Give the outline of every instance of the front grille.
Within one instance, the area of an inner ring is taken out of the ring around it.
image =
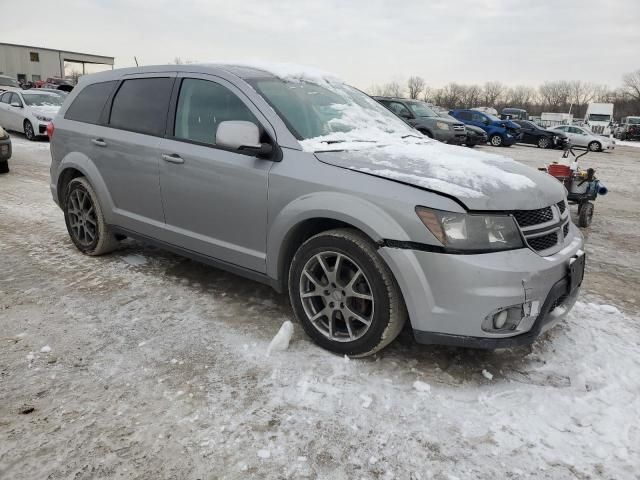
[[[453,130],[460,131],[465,131],[465,129],[464,125],[453,125]]]
[[[548,234],[537,237],[526,239],[531,247],[532,248],[537,251],[542,251],[550,248],[555,246],[558,242],[558,234],[555,232]]]
[[[563,230],[563,236],[566,238],[568,236],[569,230],[569,224],[568,222],[564,225]]]
[[[566,204],[565,204],[564,200],[562,201],[557,203],[558,209],[559,207],[560,214],[564,214],[566,208]]]
[[[514,211],[513,214],[521,228],[527,227],[547,222],[553,219],[553,213],[550,207],[546,207],[541,209],[535,210],[524,210]]]

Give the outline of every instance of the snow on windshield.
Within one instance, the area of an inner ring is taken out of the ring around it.
[[[536,184],[526,175],[509,171],[523,169],[512,160],[496,155],[472,151],[466,148],[446,145],[427,138],[363,93],[347,85],[336,77],[316,69],[286,64],[258,64],[245,65],[267,71],[281,80],[259,79],[250,82],[295,131],[303,150],[310,152],[361,151],[358,155],[347,155],[339,161],[345,167],[455,195],[470,197],[484,197],[503,188],[519,190],[536,188]]]

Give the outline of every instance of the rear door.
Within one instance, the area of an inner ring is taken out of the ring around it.
[[[6,111],[5,116],[7,127],[13,130],[23,132],[23,127],[22,122],[23,116],[24,104],[19,96],[14,92],[10,92],[8,96],[8,103],[6,106]],[[14,106],[11,104],[16,104],[20,106]]]
[[[160,74],[147,74],[127,76],[121,81],[103,115],[103,125],[99,127],[90,140],[94,147],[93,159],[107,187],[113,203],[115,223],[122,227],[144,234],[153,235],[164,225],[164,217],[160,192],[159,173],[160,154],[158,149],[166,128],[167,114],[176,73],[169,72]]]
[[[263,135],[275,140],[273,129],[263,115],[237,87],[223,79],[214,76],[194,74],[181,74],[177,81],[166,139],[161,142],[160,181],[167,229],[164,240],[190,250],[258,272],[266,271],[266,243],[268,174],[273,162],[246,153],[217,147],[215,141],[217,129],[221,122],[229,120],[241,120],[255,122],[260,128]]]

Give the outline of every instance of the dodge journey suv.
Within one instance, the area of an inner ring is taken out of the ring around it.
[[[331,351],[356,356],[372,354],[390,343],[408,321],[417,342],[491,348],[528,344],[565,315],[576,301],[584,270],[583,238],[570,220],[563,185],[554,178],[505,158],[439,143],[424,137],[371,98],[326,73],[291,66],[173,65],[109,71],[83,77],[51,124],[51,192],[61,208],[71,240],[86,255],[100,255],[113,250],[124,236],[139,239],[287,291],[296,316],[312,340]]]

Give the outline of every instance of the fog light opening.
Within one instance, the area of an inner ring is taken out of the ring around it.
[[[508,316],[508,311],[506,310],[502,310],[494,315],[493,320],[493,325],[495,329],[502,329],[504,326],[507,320]]]

